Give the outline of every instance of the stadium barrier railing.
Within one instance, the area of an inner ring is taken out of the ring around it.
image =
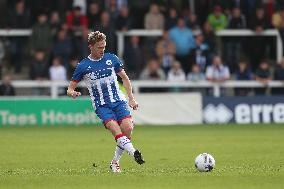
[[[221,83],[213,83],[208,81],[190,82],[188,81],[180,82],[164,81],[148,80],[136,80],[132,81],[133,89],[134,93],[141,93],[141,88],[178,88],[176,87],[193,89],[208,88],[213,88],[213,97],[221,97],[221,88],[267,88],[265,87],[274,88],[280,88],[284,87],[284,82],[280,81],[272,81],[265,85],[257,81],[241,81],[231,80]],[[69,83],[64,81],[44,81],[22,80],[13,80],[11,84],[16,88],[50,88],[50,94],[51,98],[57,98],[59,95],[59,89],[63,87],[67,87]],[[85,86],[84,82],[80,82],[78,86]]]

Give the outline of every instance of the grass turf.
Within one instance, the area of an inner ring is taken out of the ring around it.
[[[141,166],[136,164],[126,153],[120,162],[123,173],[115,174],[109,172],[109,163],[112,158],[115,144],[110,134],[102,127],[37,127],[15,128],[0,128],[0,187],[5,189],[16,188],[28,189],[37,188],[58,188],[62,189],[93,188],[124,188],[164,188],[175,188],[236,189],[262,189],[267,188],[276,189],[284,188],[284,125],[236,125],[214,126],[152,126],[146,127],[136,126],[133,137],[134,145],[141,150],[147,163]],[[216,166],[212,173],[198,173],[194,167],[194,160],[197,155],[203,152],[211,153],[216,158]]]

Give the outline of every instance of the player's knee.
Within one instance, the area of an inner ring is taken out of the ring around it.
[[[132,126],[127,126],[123,129],[125,133],[126,134],[130,134],[132,132],[133,128]]]

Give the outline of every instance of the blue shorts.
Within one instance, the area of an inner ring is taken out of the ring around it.
[[[118,124],[120,124],[122,120],[127,118],[131,118],[131,113],[128,108],[128,103],[124,101],[120,101],[112,103],[103,105],[96,108],[95,112],[99,118],[103,121],[104,125],[106,125],[109,121],[113,120],[118,122]]]

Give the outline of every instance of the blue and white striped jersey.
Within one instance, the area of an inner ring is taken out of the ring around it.
[[[120,72],[123,68],[123,65],[116,55],[109,53],[104,53],[103,57],[98,60],[94,60],[89,56],[81,61],[77,66],[75,70],[73,75],[72,80],[78,82],[82,80],[86,83],[90,96],[92,100],[93,106],[95,108],[102,105],[111,103],[119,101],[127,101],[124,95],[120,91],[116,73]]]

